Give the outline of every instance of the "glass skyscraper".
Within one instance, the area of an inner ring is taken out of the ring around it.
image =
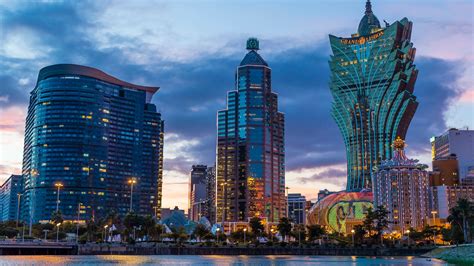
[[[347,190],[356,191],[366,188],[371,189],[373,167],[378,165],[383,160],[390,159],[392,155],[392,149],[391,145],[398,135],[404,140],[409,125],[418,105],[416,98],[413,94],[414,87],[418,72],[414,64],[415,50],[411,41],[412,22],[405,18],[391,24],[385,23],[385,27],[381,26],[377,18],[372,11],[371,2],[367,1],[365,14],[359,24],[358,31],[349,38],[343,38],[330,35],[330,42],[333,54],[329,63],[331,72],[330,87],[333,97],[332,114],[342,134],[346,148],[348,181]]]
[[[132,209],[135,213],[155,215],[161,206],[162,165],[163,155],[163,121],[151,99],[159,88],[134,85],[115,78],[97,69],[77,65],[61,64],[46,67],[40,70],[36,86],[31,93],[26,123],[23,163],[24,197],[22,204],[22,218],[27,222],[36,222],[50,219],[53,212],[58,208],[66,220],[75,220],[78,214],[81,220],[86,220],[103,217],[113,210],[123,216]],[[131,185],[133,185],[133,200],[131,201]],[[133,184],[129,180],[135,180]]]
[[[257,52],[259,48],[259,43],[257,39],[251,37],[247,42],[247,47],[249,51],[241,62],[236,71],[235,90],[228,92],[227,101],[227,109],[218,112],[217,169],[217,223],[228,222],[245,221],[256,216],[271,222],[276,222],[282,217],[286,216],[284,146],[284,114],[278,111],[277,96],[271,89],[271,70],[266,62]]]

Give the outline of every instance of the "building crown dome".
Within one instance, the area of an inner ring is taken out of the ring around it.
[[[249,65],[258,65],[269,66],[266,62],[257,52],[259,49],[259,42],[257,38],[250,38],[247,40],[246,47],[248,51],[249,49],[249,51],[243,59],[240,64],[240,66]]]
[[[372,8],[370,0],[367,0],[366,5],[365,15],[364,15],[359,24],[358,30],[358,34],[361,36],[369,35],[372,31],[372,30],[381,28],[380,23],[378,19],[374,14],[372,11]]]

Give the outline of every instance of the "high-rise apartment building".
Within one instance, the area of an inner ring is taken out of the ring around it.
[[[463,129],[463,130],[452,128],[443,134],[439,136],[431,138],[432,152],[432,159],[434,160],[445,159],[453,155],[456,155],[459,165],[459,179],[460,181],[468,175],[470,167],[474,167],[474,130]]]
[[[399,136],[404,139],[409,125],[418,105],[416,98],[413,94],[416,78],[418,72],[413,62],[415,57],[415,49],[411,41],[412,23],[406,18],[381,27],[378,18],[374,15],[370,1],[367,0],[365,14],[359,23],[358,32],[347,38],[329,36],[333,54],[329,63],[331,72],[330,81],[330,88],[333,97],[332,114],[342,134],[346,149],[347,163],[347,190],[356,191],[366,188],[371,188],[372,172],[373,167],[379,165],[381,161],[391,158],[392,152],[391,143]]]
[[[0,187],[0,221],[11,221],[19,219],[18,212],[20,208],[22,201],[22,175],[11,175]]]
[[[188,215],[190,220],[197,221],[202,217],[206,217],[211,223],[215,223],[215,189],[216,185],[215,172],[215,167],[208,167],[205,165],[193,165],[192,168],[190,180],[189,195],[189,208]]]
[[[218,112],[217,123],[218,127],[217,152],[217,222],[246,222],[251,218],[256,216],[271,222],[278,222],[280,218],[286,216],[285,177],[284,156],[284,114],[278,111],[278,98],[276,93],[272,92],[271,75],[271,69],[262,57],[258,54],[259,46],[258,39],[250,38],[247,42],[247,53],[238,67],[235,76],[235,90],[228,92],[227,99],[227,108]]]
[[[306,197],[302,195],[299,193],[289,193],[288,196],[288,217],[293,223],[298,224],[305,224],[306,222],[306,207],[307,203],[306,201]]]
[[[431,210],[434,211],[435,217],[441,219],[445,220],[450,214],[449,210],[456,206],[458,200],[462,198],[474,202],[474,185],[466,184],[465,185],[453,186],[436,186],[430,187]]]
[[[134,85],[120,80],[97,69],[84,66],[68,64],[60,64],[46,67],[40,70],[36,86],[31,93],[26,123],[23,162],[24,194],[24,207],[21,215],[26,221],[35,222],[50,219],[53,212],[58,209],[66,220],[76,220],[79,204],[82,204],[80,218],[85,220],[103,217],[113,210],[123,216],[130,211],[142,214],[159,215],[161,203],[161,192],[163,149],[163,121],[160,114],[150,100],[159,88]]]
[[[459,170],[458,161],[455,155],[449,155],[451,156],[436,159],[432,161],[432,165],[433,171],[429,173],[430,182],[430,186],[440,186],[444,185],[449,186],[455,186],[460,184],[459,175]]]
[[[394,152],[392,159],[383,161],[377,168],[374,178],[373,190],[374,192],[374,206],[378,206],[382,205],[389,211],[388,220],[392,222],[388,225],[390,230],[396,230],[403,232],[410,228],[421,229],[428,223],[429,213],[429,189],[428,172],[426,171],[427,165],[419,164],[417,160],[407,158],[404,151],[405,144],[402,139],[397,138],[393,144]]]

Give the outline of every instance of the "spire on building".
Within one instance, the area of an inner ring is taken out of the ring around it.
[[[362,36],[368,35],[372,33],[374,29],[379,29],[381,28],[380,23],[378,19],[374,14],[372,10],[372,6],[370,0],[366,2],[365,10],[365,14],[361,20],[359,24],[358,30],[358,34]]]
[[[370,0],[367,0],[366,4],[365,8],[366,6],[365,14],[367,15],[371,13],[372,13],[372,6]]]

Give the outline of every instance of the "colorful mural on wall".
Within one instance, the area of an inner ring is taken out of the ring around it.
[[[311,225],[314,224],[318,224],[327,227],[328,230],[341,233],[348,233],[358,224],[362,224],[365,217],[366,212],[368,208],[373,207],[372,200],[373,202],[373,194],[371,191],[353,192],[349,192],[341,191],[327,196],[320,200],[312,206],[307,215],[307,223]]]

